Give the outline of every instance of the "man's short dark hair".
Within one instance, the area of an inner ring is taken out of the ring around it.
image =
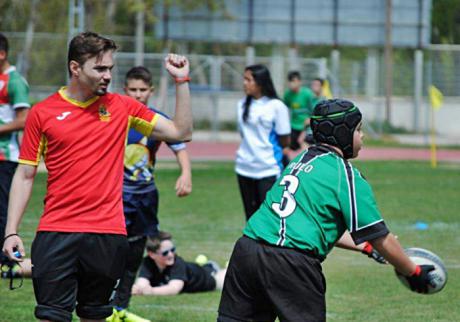
[[[118,47],[113,40],[103,37],[96,33],[92,32],[84,32],[75,36],[71,41],[69,45],[68,54],[68,62],[67,60],[69,75],[71,75],[70,67],[70,63],[72,60],[77,62],[82,65],[89,59],[93,57],[98,56],[108,51],[116,51]]]
[[[128,80],[134,79],[143,81],[150,86],[152,86],[152,75],[150,71],[145,67],[141,66],[137,66],[132,68],[127,72],[125,79],[125,85],[127,85]]]
[[[295,79],[301,80],[301,76],[299,72],[297,71],[290,71],[288,74],[288,81],[293,81]]]
[[[313,81],[317,81],[320,82],[321,86],[325,85],[324,84],[324,79],[319,77],[315,78],[314,77]]]
[[[8,53],[9,47],[8,40],[6,36],[4,34],[0,33],[0,50],[5,51],[5,53]]]
[[[161,242],[167,240],[171,240],[173,236],[169,233],[164,231],[159,231],[159,232],[156,236],[147,238],[146,247],[147,251],[153,252],[153,253],[157,252],[161,245]]]

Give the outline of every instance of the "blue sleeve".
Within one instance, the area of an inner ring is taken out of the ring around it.
[[[174,142],[166,142],[166,143],[170,149],[174,152],[176,152],[185,149],[186,147],[185,143],[184,143],[180,141],[176,141]],[[169,120],[171,120],[171,118],[166,114],[152,107],[149,107],[150,109],[156,113],[161,115]]]
[[[160,111],[153,107],[149,107],[149,109],[158,114],[163,116],[164,117],[169,120],[171,120],[171,119],[168,115],[161,111]]]
[[[128,133],[128,137],[127,144],[135,144],[140,142],[144,136],[144,135],[134,129],[130,129]]]

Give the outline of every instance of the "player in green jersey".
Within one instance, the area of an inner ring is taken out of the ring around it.
[[[358,170],[347,160],[357,157],[362,145],[361,112],[352,102],[337,99],[323,101],[315,107],[311,123],[316,144],[310,147],[291,162],[268,193],[262,205],[247,223],[243,236],[236,243],[228,268],[219,309],[218,321],[274,321],[277,317],[282,321],[325,321],[325,281],[320,264],[335,245],[349,248],[343,241],[348,231],[356,245],[368,241],[399,272],[406,276],[412,288],[420,292],[426,292],[430,280],[428,273],[435,267],[428,265],[418,266],[407,257],[394,235],[390,233],[378,210],[371,187]]]
[[[18,165],[19,145],[19,133],[24,127],[28,111],[30,109],[29,96],[29,87],[27,81],[20,75],[15,66],[11,65],[8,59],[9,47],[8,39],[4,34],[0,33],[0,249],[2,248],[7,216],[7,212],[9,200],[9,193],[14,173]],[[12,266],[13,262],[8,260],[7,256],[0,252],[0,265],[4,264]]]
[[[304,130],[310,126],[310,117],[312,113],[314,105],[313,104],[314,94],[310,88],[304,87],[303,88],[300,73],[297,71],[291,71],[288,75],[288,88],[284,94],[283,101],[290,110],[291,122],[291,133],[290,150],[296,151],[301,148],[299,141],[299,138]]]

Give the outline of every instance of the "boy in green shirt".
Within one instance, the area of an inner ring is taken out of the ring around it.
[[[361,112],[352,102],[337,99],[325,101],[317,105],[311,118],[314,138],[317,144],[309,148],[290,163],[268,193],[263,204],[247,223],[243,236],[236,243],[228,268],[220,304],[218,321],[274,321],[277,316],[282,321],[325,321],[325,281],[321,268],[321,263],[334,246],[350,248],[346,240],[350,235],[356,245],[368,242],[399,272],[406,277],[413,290],[426,293],[430,280],[428,273],[435,268],[430,265],[417,265],[408,258],[396,238],[389,231],[377,208],[371,187],[358,170],[349,163],[347,159],[356,158],[362,145]]]
[[[306,127],[309,127],[309,121],[314,105],[313,106],[314,93],[308,88],[302,86],[300,73],[297,71],[291,71],[288,75],[288,90],[285,92],[283,100],[290,110],[291,116],[291,138],[290,149],[294,151],[298,150],[300,148],[299,137]]]

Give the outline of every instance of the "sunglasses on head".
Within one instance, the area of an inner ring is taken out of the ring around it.
[[[176,249],[176,247],[172,247],[172,248],[166,250],[160,253],[163,257],[166,257],[169,253],[170,252],[174,254]]]
[[[0,267],[0,271],[2,275],[2,277],[9,278],[9,288],[10,290],[14,290],[19,288],[22,287],[24,278],[22,274],[23,273],[20,273],[16,272],[17,268],[21,269],[21,265],[17,262],[12,265],[4,264],[3,263]],[[14,266],[17,265],[16,267]]]

